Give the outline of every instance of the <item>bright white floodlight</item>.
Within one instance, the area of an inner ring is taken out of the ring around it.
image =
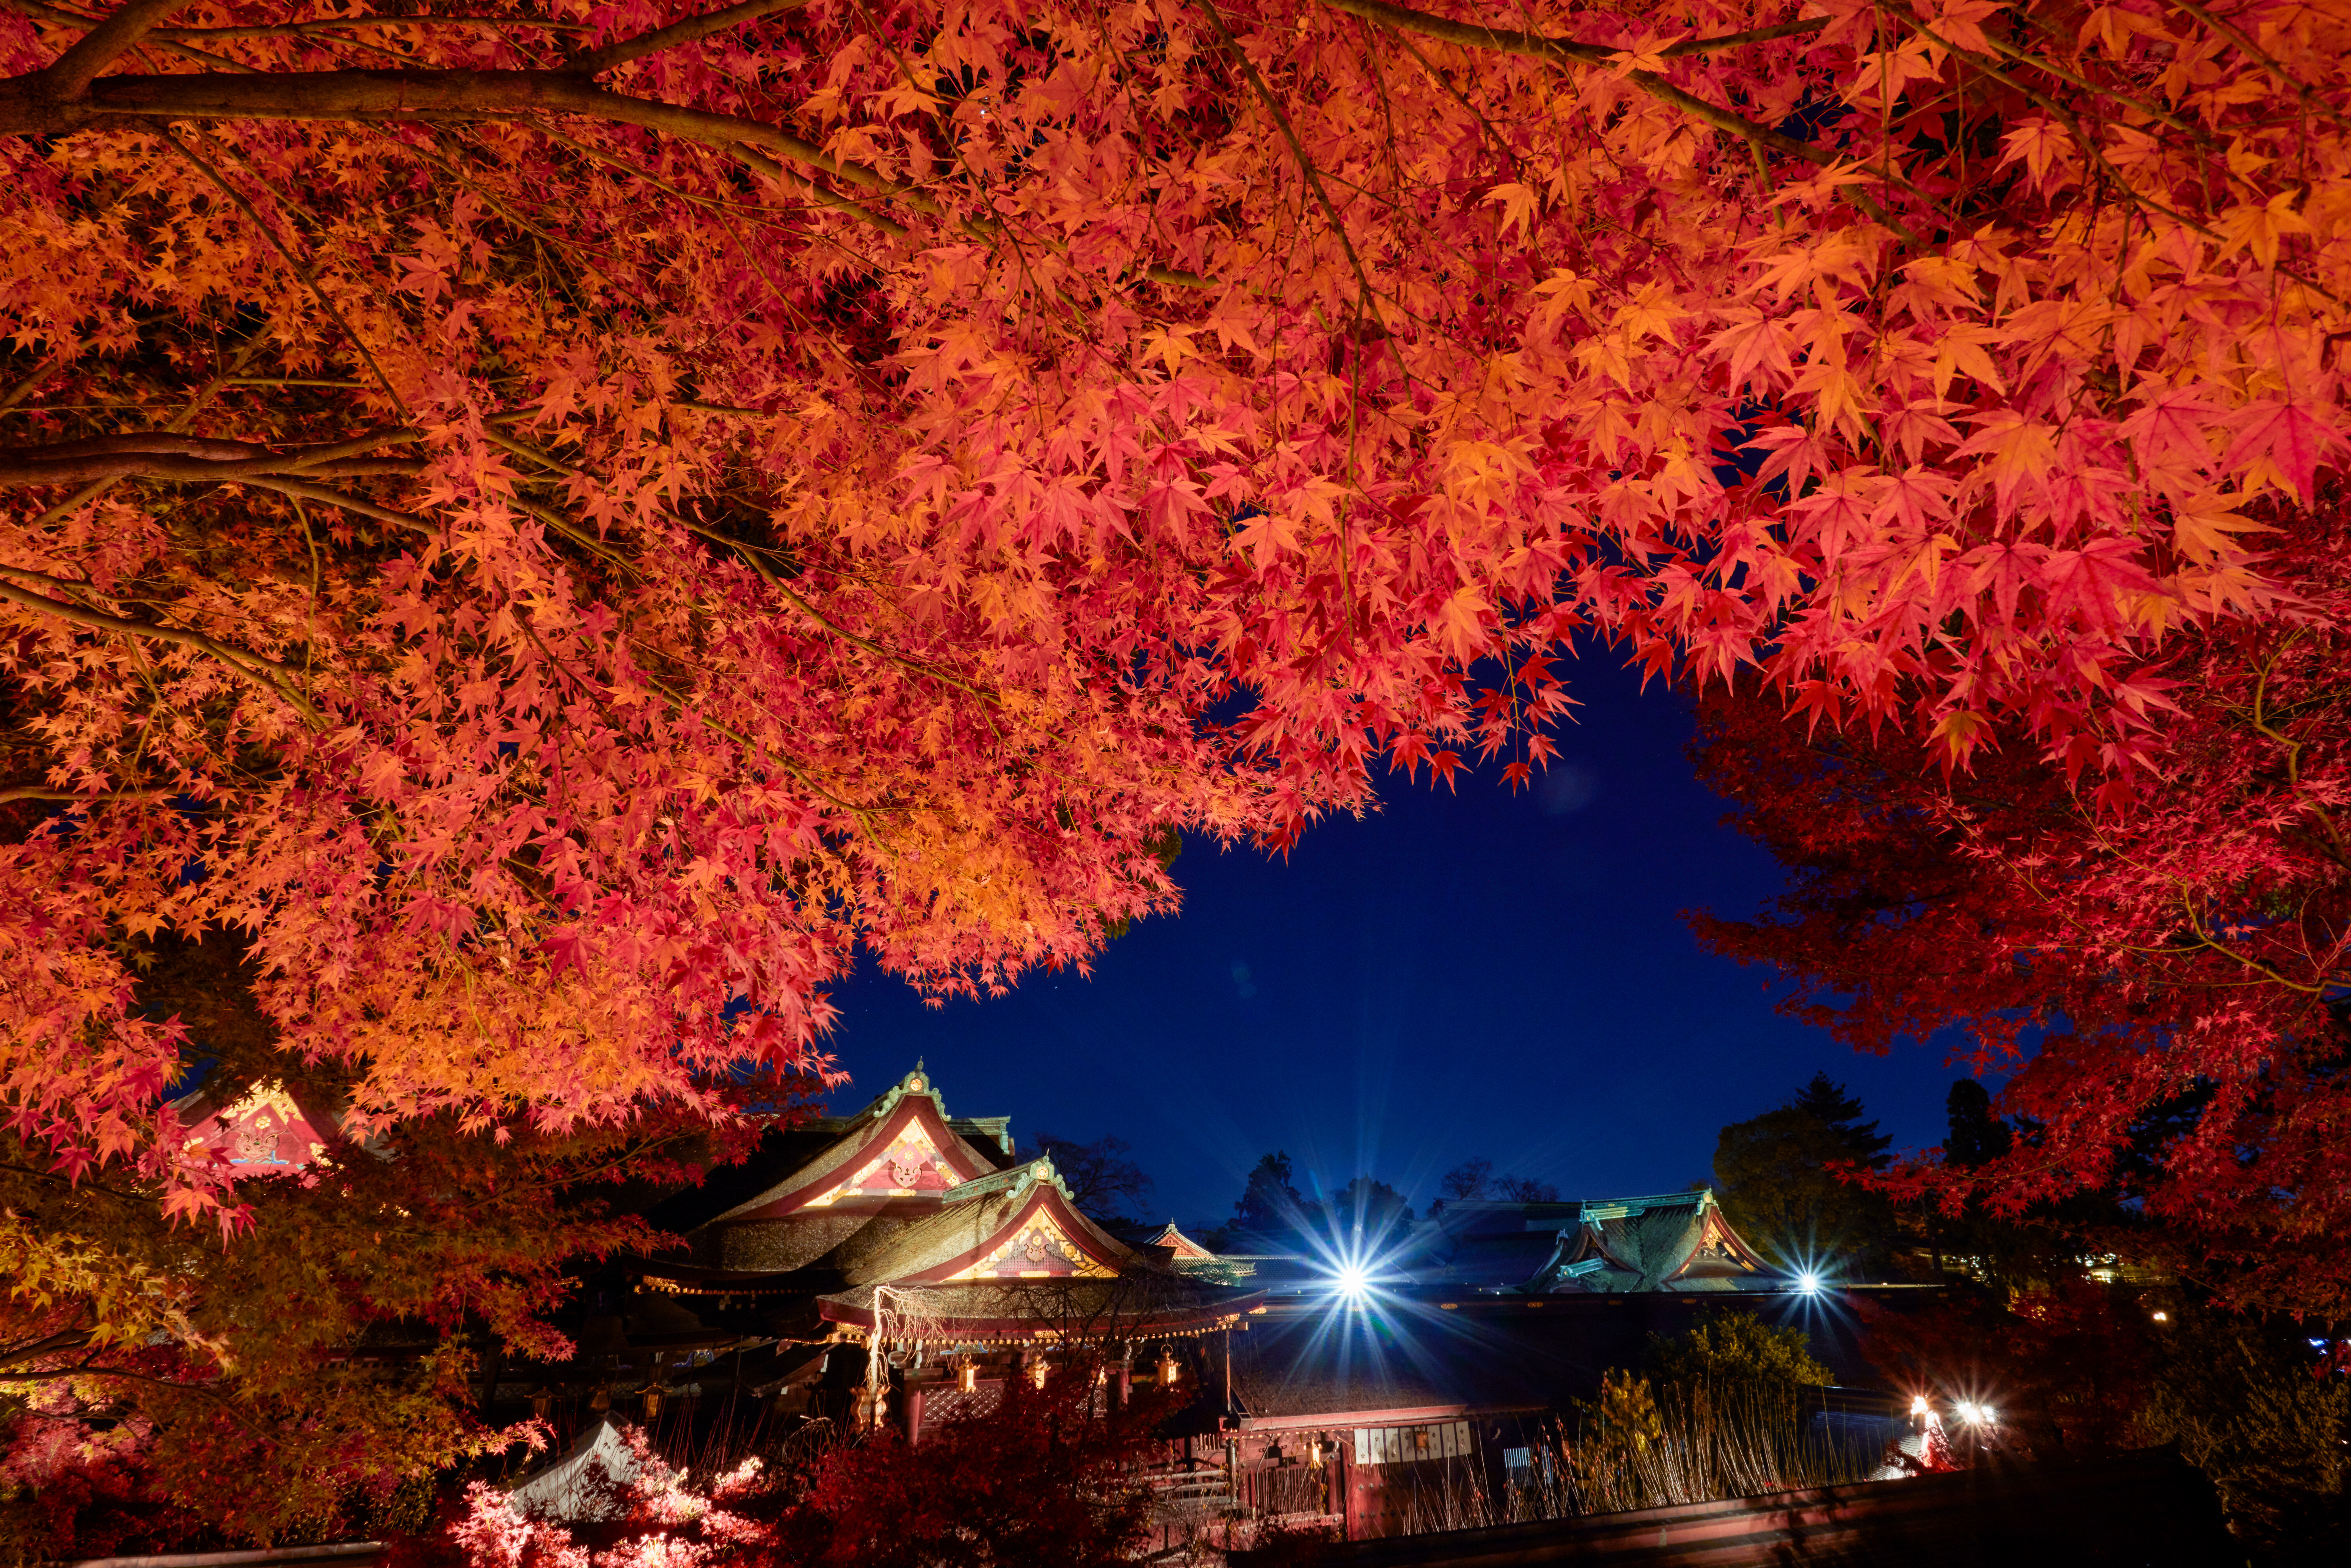
[[[1799,1275],[1796,1282],[1798,1291],[1807,1295],[1817,1294],[1821,1288],[1821,1280],[1817,1274],[1811,1272],[1805,1272]]]
[[[1340,1293],[1352,1299],[1360,1300],[1368,1293],[1370,1283],[1368,1272],[1361,1263],[1348,1263],[1342,1266],[1336,1276],[1336,1285]]]

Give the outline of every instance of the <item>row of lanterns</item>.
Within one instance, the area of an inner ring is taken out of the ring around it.
[[[645,1421],[658,1418],[669,1390],[651,1385],[634,1392]],[[1160,1386],[1174,1387],[1181,1381],[1181,1364],[1170,1350],[1163,1350],[1155,1366]],[[967,1355],[956,1362],[956,1383],[962,1393],[977,1391],[979,1368],[977,1359]],[[556,1398],[553,1389],[540,1388],[529,1397],[534,1416],[543,1420],[551,1416]],[[611,1409],[612,1393],[609,1386],[598,1386],[590,1396],[589,1410],[599,1416]],[[1030,1363],[1027,1371],[1033,1386],[1041,1391],[1046,1386],[1052,1364],[1040,1358]],[[1108,1367],[1098,1367],[1095,1379],[1098,1387],[1107,1382]]]
[[[977,1391],[979,1368],[976,1358],[965,1355],[956,1363],[957,1386],[964,1394]],[[1163,1351],[1155,1365],[1158,1382],[1164,1388],[1178,1385],[1181,1370],[1180,1364],[1170,1351]],[[1030,1363],[1027,1370],[1033,1386],[1040,1391],[1046,1386],[1051,1369],[1050,1363],[1039,1359]],[[1099,1387],[1107,1382],[1108,1368],[1104,1366],[1096,1369],[1095,1383]]]
[[[643,1417],[648,1421],[657,1418],[671,1390],[650,1385],[631,1396],[639,1401]],[[550,1416],[556,1401],[555,1391],[542,1387],[530,1396],[530,1404],[534,1416],[544,1420]],[[599,1385],[590,1395],[588,1406],[591,1415],[602,1415],[612,1407],[612,1393],[609,1386]]]

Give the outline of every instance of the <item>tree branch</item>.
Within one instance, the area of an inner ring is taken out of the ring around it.
[[[381,120],[401,121],[517,120],[545,112],[573,114],[640,127],[730,152],[741,143],[761,148],[935,217],[947,214],[928,193],[859,164],[834,158],[814,144],[765,122],[697,110],[605,90],[578,75],[541,71],[352,70],[242,76],[203,74],[108,77],[97,81],[80,101],[65,105],[36,97],[22,78],[0,83],[0,134],[62,136],[117,116],[194,120]]]
[[[1458,21],[1375,0],[1323,0],[1332,9],[1400,30],[1416,32],[1453,43],[1547,59],[1572,59],[1584,64],[1604,65],[1628,51],[1618,46],[1597,45]],[[1829,24],[1826,17],[1813,17],[1712,38],[1686,40],[1656,52],[1664,57],[1679,57],[1718,52],[1821,30]]]
[[[79,99],[105,68],[135,47],[149,29],[185,4],[187,0],[132,0],[83,37],[57,59],[27,79],[38,85],[33,89],[41,96],[65,100]]]
[[[86,1348],[91,1342],[91,1335],[87,1331],[65,1331],[0,1353],[0,1366],[9,1366],[47,1355]]]
[[[223,482],[255,476],[323,470],[347,472],[350,465],[338,462],[383,446],[423,440],[423,431],[400,428],[343,441],[274,453],[263,445],[160,432],[141,432],[0,453],[0,486],[80,483],[100,478],[143,477],[176,482]],[[422,465],[401,463],[390,466],[371,465],[362,472],[416,472]]]
[[[242,476],[234,482],[334,507],[388,524],[428,534],[434,531],[432,524],[424,517],[390,508],[328,487],[269,475]]]
[[[586,23],[522,16],[355,16],[268,25],[157,28],[154,37],[187,40],[233,40],[308,36],[332,32],[382,28],[474,26],[559,31],[585,31]]]
[[[562,65],[563,71],[591,77],[647,55],[695,42],[745,23],[804,5],[809,0],[745,0],[738,4],[695,16],[573,57]]]
[[[1402,31],[1416,32],[1468,47],[1493,50],[1555,63],[1598,66],[1614,63],[1630,52],[1622,47],[1584,43],[1458,21],[1375,0],[1322,0],[1330,8]],[[1692,95],[1652,71],[1635,69],[1626,78],[1646,94],[1679,109],[1704,123],[1741,138],[1756,147],[1781,152],[1827,170],[1844,162],[1826,150],[1792,138]],[[1811,32],[1827,24],[1817,18],[1704,40],[1688,40],[1658,52],[1667,57],[1692,55]],[[1850,196],[1870,214],[1914,245],[1917,239],[1875,199],[1855,189]],[[1915,186],[1890,168],[1868,171],[1924,199]]]
[[[183,646],[205,654],[247,681],[298,706],[314,725],[321,721],[319,714],[298,688],[295,673],[286,666],[249,652],[226,645],[191,630],[131,621],[70,602],[48,598],[0,580],[0,601],[93,630]]]
[[[1275,122],[1300,167],[1304,179],[1337,236],[1359,286],[1357,321],[1367,312],[1374,324],[1380,324],[1373,287],[1343,219],[1328,193],[1317,168],[1308,155],[1290,119],[1253,62],[1229,30],[1211,0],[1201,0],[1203,9],[1215,31],[1245,74],[1254,92]]]
[[[413,415],[363,340],[354,330],[308,267],[297,258],[246,196],[228,182],[220,171],[175,137],[167,127],[158,127],[158,136],[202,171],[213,183],[241,210],[303,282],[368,366],[392,405],[403,419]],[[256,80],[259,76],[241,79]]]
[[[0,786],[0,804],[26,801],[50,803],[91,804],[126,800],[152,800],[160,797],[158,791],[111,791],[93,794],[57,789],[47,786]]]

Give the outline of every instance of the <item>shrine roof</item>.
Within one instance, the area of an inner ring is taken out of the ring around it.
[[[999,1170],[1003,1145],[1009,1142],[1008,1118],[951,1119],[941,1097],[920,1064],[856,1116],[810,1124],[805,1130],[835,1134],[787,1175],[703,1223],[786,1218],[809,1208],[828,1207],[837,1202],[897,1198],[940,1198],[955,1187]],[[976,1144],[958,1128],[967,1128],[985,1142]]]
[[[870,1247],[862,1247],[862,1232],[830,1255],[852,1285],[903,1281],[935,1283],[959,1277],[1107,1277],[1155,1266],[1077,1210],[1048,1156],[956,1186],[943,1195],[939,1210],[905,1225]],[[1023,1255],[1016,1261],[1008,1249],[1018,1247]]]
[[[1216,1260],[1217,1255],[1184,1235],[1172,1218],[1161,1230],[1148,1238],[1147,1245],[1167,1249],[1176,1261]]]
[[[340,1132],[340,1117],[329,1105],[298,1094],[280,1081],[255,1084],[230,1099],[207,1085],[170,1103],[182,1124],[186,1147],[210,1146],[235,1176],[276,1174],[306,1168]]]
[[[1583,1203],[1577,1207],[1578,1223],[1559,1228],[1551,1257],[1516,1290],[1519,1293],[1543,1294],[1562,1291],[1725,1291],[1781,1289],[1783,1276],[1733,1231],[1711,1190],[1700,1188],[1675,1194]]]

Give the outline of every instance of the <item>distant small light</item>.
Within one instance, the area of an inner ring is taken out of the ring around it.
[[[1797,1287],[1800,1291],[1806,1294],[1817,1294],[1821,1287],[1821,1281],[1818,1275],[1811,1272],[1806,1272],[1800,1275],[1797,1280]]]
[[[2166,1322],[2169,1321],[2168,1312],[2161,1311],[2157,1311],[2152,1313],[2153,1321],[2158,1322]]]

